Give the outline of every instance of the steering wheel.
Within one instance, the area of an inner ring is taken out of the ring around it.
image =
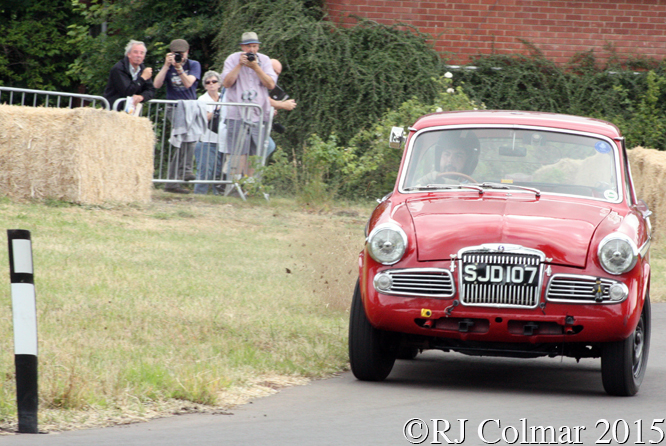
[[[473,178],[463,173],[451,171],[447,172],[444,172],[437,174],[437,178],[446,177],[457,177],[462,178],[468,180],[473,183],[477,183],[477,181]]]

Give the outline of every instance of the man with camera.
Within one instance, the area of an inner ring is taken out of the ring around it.
[[[182,39],[175,39],[169,45],[170,52],[166,55],[164,64],[154,80],[155,87],[160,88],[166,84],[166,99],[171,100],[197,100],[197,85],[201,75],[201,66],[199,62],[189,59],[189,45],[187,41]],[[168,179],[182,179],[189,182],[196,178],[193,172],[193,160],[196,141],[190,142],[182,142],[180,147],[173,146],[173,152],[168,169]],[[177,183],[166,183],[165,191],[175,193],[190,193],[188,189],[180,187]],[[173,107],[168,107],[167,112],[172,120],[174,112]]]
[[[256,33],[252,32],[244,32],[240,44],[241,51],[231,54],[225,61],[222,75],[223,85],[227,90],[227,101],[231,103],[259,104],[262,108],[261,114],[257,108],[236,106],[229,106],[227,114],[227,148],[234,159],[231,162],[231,172],[232,176],[240,174],[251,176],[253,172],[248,166],[248,156],[260,154],[258,149],[264,143],[259,138],[259,127],[262,122],[264,130],[261,136],[265,137],[270,116],[269,90],[276,86],[277,76],[267,55],[259,53],[260,42]]]
[[[155,88],[160,88],[166,83],[167,99],[174,100],[197,100],[196,90],[201,74],[201,66],[199,62],[193,60],[189,60],[189,45],[187,41],[182,39],[175,39],[170,44],[170,52],[166,55],[164,64],[155,78],[154,82]]]

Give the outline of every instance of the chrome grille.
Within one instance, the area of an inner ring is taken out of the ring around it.
[[[423,268],[419,269],[386,270],[379,273],[391,276],[392,284],[389,290],[385,291],[377,290],[384,294],[406,295],[411,296],[444,297],[452,297],[455,293],[455,288],[452,275],[449,270],[436,268]]]
[[[597,291],[597,278],[592,276],[572,275],[554,275],[551,279],[546,292],[546,297],[549,301],[570,302],[585,302],[596,303],[595,299]],[[600,278],[600,283],[602,291],[602,302],[610,302],[610,287],[616,282],[609,279]]]
[[[515,307],[522,308],[534,308],[539,304],[542,281],[542,264],[545,257],[540,251],[524,248],[518,246],[493,244],[480,247],[464,249],[459,252],[460,262],[460,299],[463,304],[473,306]],[[496,267],[503,272],[504,276],[496,282],[472,283],[463,279],[466,274],[466,265],[483,265],[484,270]],[[533,274],[531,283],[516,283],[509,276],[513,266],[520,266],[517,276],[523,277],[524,274]]]

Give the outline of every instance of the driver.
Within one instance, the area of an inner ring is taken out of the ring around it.
[[[471,173],[472,174],[478,163],[480,148],[479,142],[473,131],[464,129],[465,130],[446,131],[442,132],[437,142],[436,157],[439,161],[438,166],[430,173],[421,178],[417,183],[423,185],[431,184],[469,182]]]

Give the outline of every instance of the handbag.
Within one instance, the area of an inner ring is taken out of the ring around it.
[[[219,128],[220,120],[220,108],[219,106],[214,109],[213,115],[210,121],[209,122],[209,128],[213,133],[217,133]]]
[[[269,91],[269,95],[273,100],[278,101],[283,101],[289,98],[289,95],[285,93],[283,89],[276,84],[274,88],[273,89]]]

